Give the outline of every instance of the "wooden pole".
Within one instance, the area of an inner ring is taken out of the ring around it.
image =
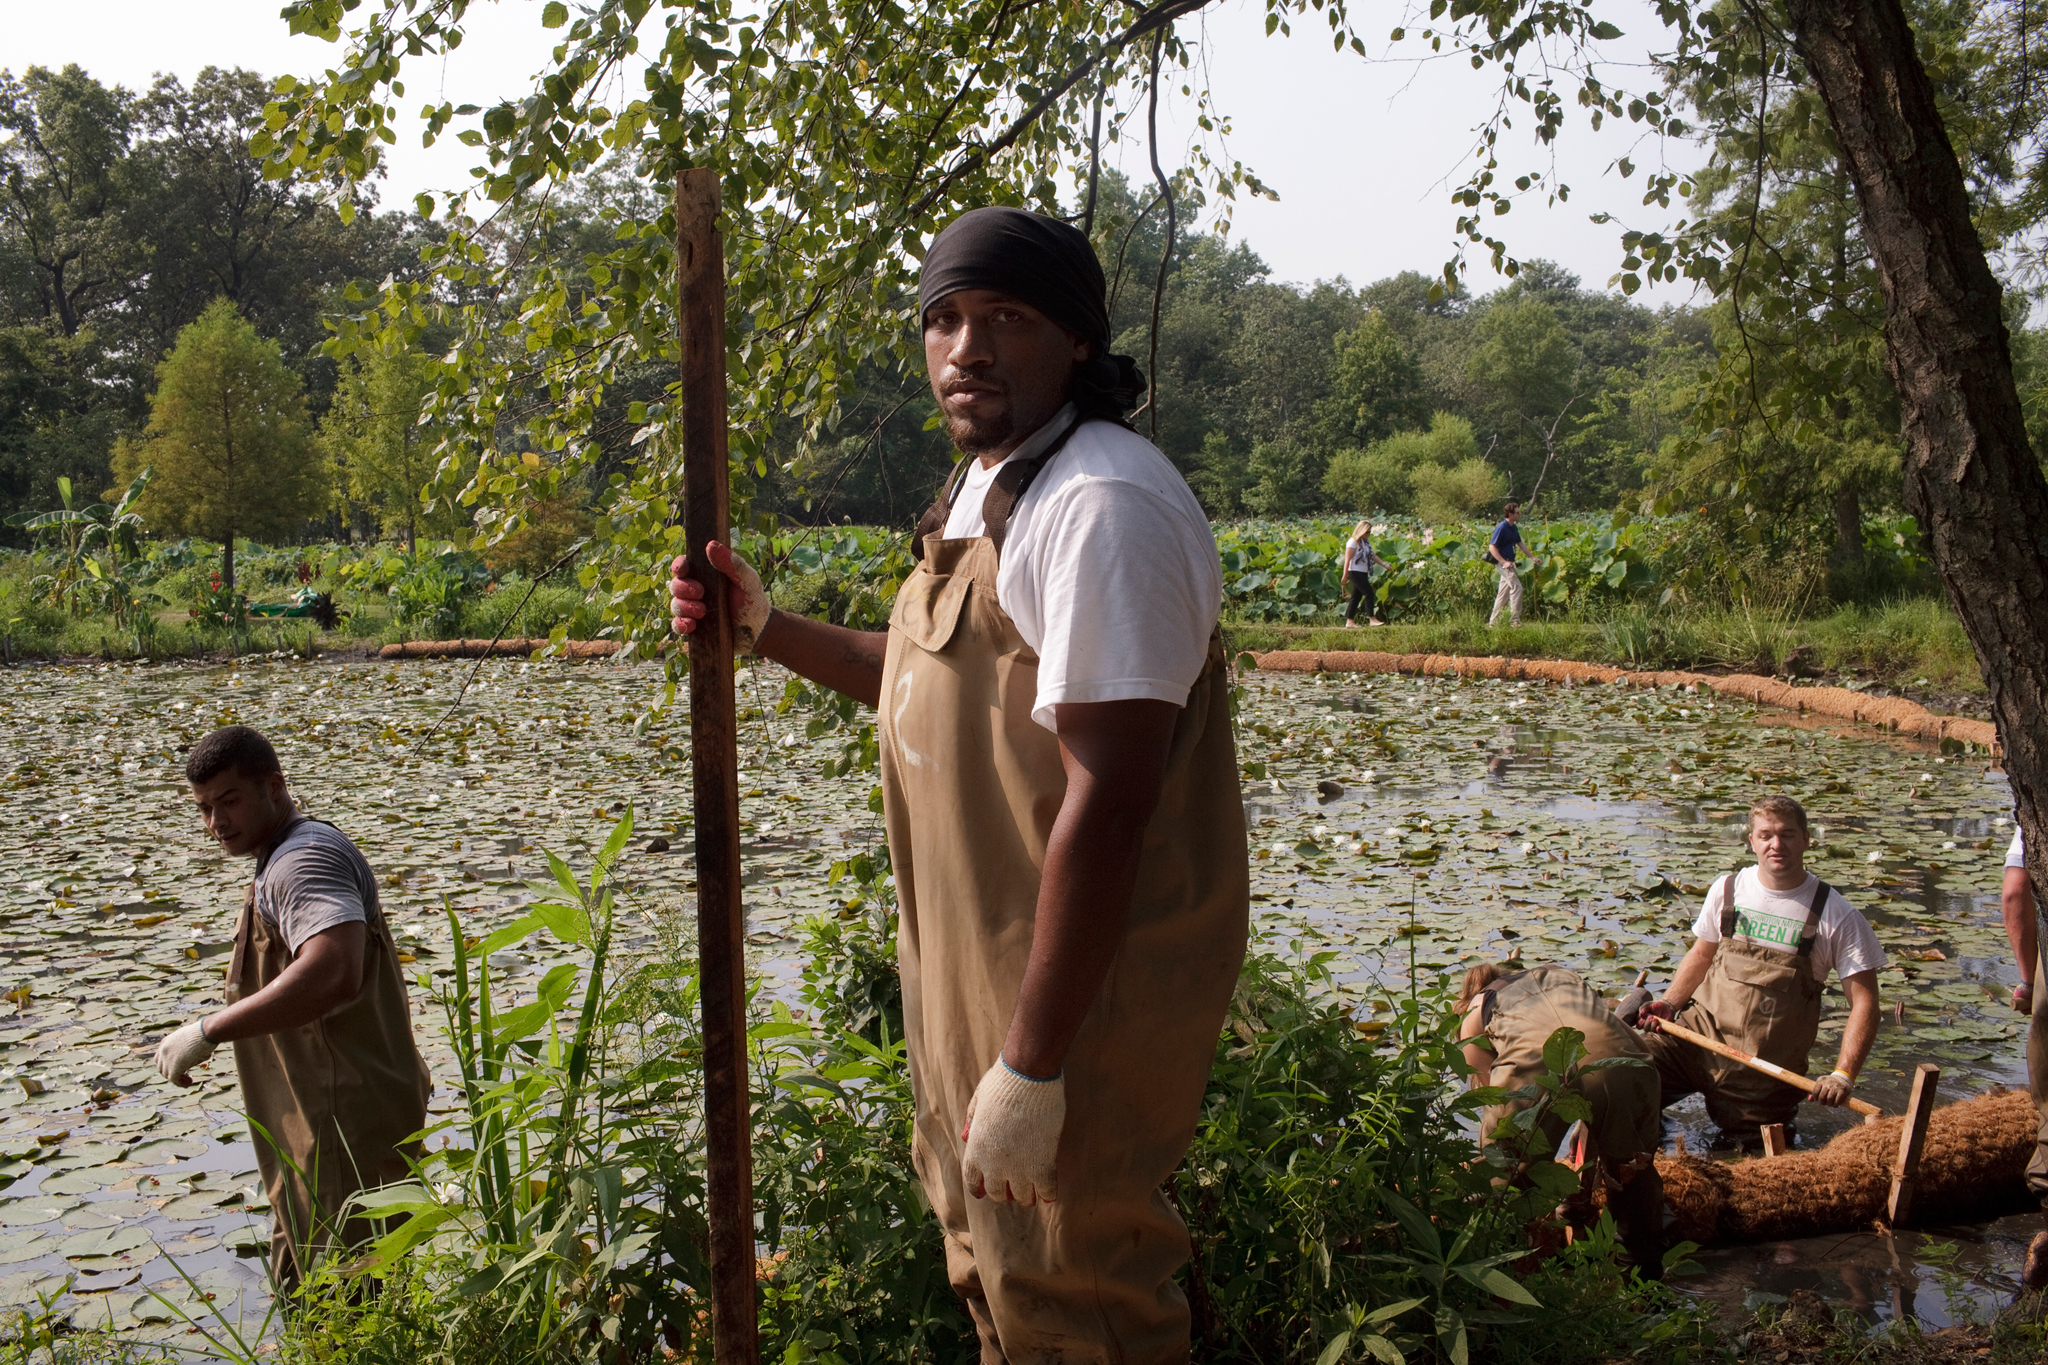
[[[685,533],[690,571],[705,587],[706,615],[689,638],[693,797],[705,1096],[706,1186],[714,1357],[718,1365],[758,1365],[750,1102],[746,1061],[745,990],[733,663],[734,633],[724,578],[710,565],[704,548],[710,540],[729,540],[725,347],[726,315],[721,235],[716,231],[721,191],[715,171],[694,167],[680,173],[676,193]]]
[[[1660,1029],[1684,1040],[1810,1093],[1816,1088],[1816,1082],[1748,1053],[1666,1020],[1659,1020]],[[1868,1117],[1882,1117],[1882,1110],[1865,1101],[1851,1098],[1846,1106]]]
[[[1910,1217],[1918,1168],[1924,1148],[1927,1130],[1934,1104],[1940,1070],[1931,1064],[1921,1064],[1916,1071],[1907,1109],[1887,1205],[1887,1218],[1895,1228]]]
[[[1760,1125],[1764,1156],[1775,1157],[1784,1154],[1788,1149],[1785,1124],[1779,1123]]]

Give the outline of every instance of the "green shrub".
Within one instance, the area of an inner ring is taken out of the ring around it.
[[[1256,514],[1271,517],[1293,516],[1312,510],[1319,498],[1324,470],[1323,457],[1312,447],[1290,439],[1261,443],[1253,448],[1247,471],[1248,483],[1241,499],[1246,509]]]
[[[1247,460],[1225,433],[1212,431],[1206,434],[1201,448],[1187,474],[1189,484],[1204,508],[1214,517],[1233,517],[1244,511],[1244,495],[1251,478]]]
[[[1326,501],[1335,507],[1352,509],[1363,515],[1404,513],[1412,510],[1414,491],[1408,467],[1397,454],[1384,448],[1385,442],[1366,450],[1352,449],[1340,451],[1332,457],[1323,479],[1322,488]]]
[[[1448,468],[1435,464],[1418,465],[1410,475],[1417,514],[1426,520],[1447,522],[1469,519],[1497,506],[1505,499],[1507,486],[1505,476],[1477,456]]]

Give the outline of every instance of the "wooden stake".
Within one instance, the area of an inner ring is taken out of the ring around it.
[[[1810,1093],[1816,1088],[1816,1082],[1751,1054],[1718,1041],[1667,1020],[1659,1020],[1660,1029],[1684,1040]],[[1882,1117],[1882,1111],[1866,1101],[1852,1098],[1847,1101],[1847,1107],[1868,1117]]]
[[[1783,1155],[1788,1149],[1785,1124],[1779,1123],[1760,1125],[1764,1154],[1767,1158]]]
[[[1931,1064],[1920,1064],[1916,1070],[1895,1165],[1887,1207],[1887,1217],[1894,1227],[1902,1225],[1911,1215],[1917,1173],[1935,1100],[1940,1070]]]
[[[734,628],[724,579],[705,557],[709,540],[729,540],[726,390],[726,309],[721,236],[717,230],[721,188],[715,171],[695,167],[680,173],[676,195],[685,528],[690,571],[704,585],[707,614],[689,637],[693,796],[706,1117],[706,1200],[709,1229],[713,1342],[716,1365],[758,1365],[750,1103],[746,1059],[745,994],[733,664]]]

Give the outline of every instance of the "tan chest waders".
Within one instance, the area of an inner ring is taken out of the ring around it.
[[[1615,1017],[1607,1003],[1577,974],[1559,967],[1536,967],[1498,981],[1485,994],[1483,1029],[1495,1052],[1489,1083],[1512,1091],[1548,1072],[1543,1056],[1544,1045],[1559,1027],[1575,1028],[1586,1036],[1584,1061],[1623,1056],[1643,1059],[1645,1066],[1611,1068],[1583,1075],[1579,1086],[1594,1110],[1589,1125],[1599,1157],[1616,1166],[1624,1165],[1660,1146],[1659,1080],[1640,1035]],[[1481,1122],[1482,1141],[1487,1141],[1501,1120],[1532,1102],[1519,1099],[1484,1111]],[[1544,1131],[1551,1151],[1562,1137],[1566,1124],[1554,1119]]]
[[[1067,786],[1057,737],[1032,720],[1039,663],[996,598],[1000,545],[1028,477],[1013,477],[1007,464],[983,504],[990,535],[951,541],[929,533],[893,608],[880,696],[884,809],[900,904],[899,948],[906,1032],[916,1098],[915,1163],[945,1234],[950,1279],[977,1323],[985,1365],[1176,1364],[1189,1358],[1189,1308],[1173,1276],[1189,1255],[1188,1231],[1160,1189],[1187,1149],[1246,943],[1249,905],[1246,835],[1228,708],[1228,674],[1218,638],[1175,726],[1160,803],[1143,838],[1139,875],[1122,946],[1064,1064],[1067,1116],[1058,1151],[1059,1202],[1028,1208],[967,1196],[961,1179],[962,1129],[969,1097],[1002,1048],[1029,955],[1045,850]],[[926,516],[925,528],[943,527],[943,504]]]
[[[1661,1183],[1653,1161],[1661,1142],[1660,1082],[1642,1035],[1616,1018],[1607,1002],[1575,972],[1545,965],[1499,980],[1483,994],[1483,1033],[1495,1049],[1489,1083],[1514,1091],[1549,1073],[1542,1051],[1555,1030],[1565,1026],[1584,1034],[1584,1062],[1620,1057],[1641,1059],[1644,1065],[1612,1067],[1580,1075],[1576,1086],[1590,1105],[1591,1159],[1582,1174],[1589,1192],[1598,1184],[1598,1203],[1567,1203],[1575,1220],[1591,1218],[1590,1208],[1604,1207],[1614,1215],[1622,1241],[1647,1279],[1661,1277],[1664,1244]],[[1481,1142],[1487,1142],[1503,1119],[1534,1101],[1520,1099],[1486,1109],[1481,1118]],[[1550,1155],[1564,1136],[1567,1123],[1553,1115],[1542,1125],[1537,1155]]]
[[[1721,940],[1708,974],[1676,1022],[1804,1076],[1820,1022],[1823,987],[1812,971],[1811,957],[1831,887],[1817,878],[1798,945],[1787,952],[1737,936],[1740,913],[1734,902],[1735,873],[1730,875],[1720,921]],[[1704,1094],[1710,1119],[1721,1128],[1746,1140],[1762,1125],[1792,1121],[1804,1091],[1667,1034],[1645,1035],[1662,1079],[1662,1103],[1667,1106],[1692,1092]]]
[[[274,1224],[270,1264],[280,1287],[296,1287],[318,1253],[336,1241],[336,1221],[346,1200],[358,1191],[411,1178],[405,1140],[425,1126],[430,1076],[414,1042],[406,986],[384,916],[375,913],[366,926],[362,990],[354,1000],[311,1024],[233,1043],[235,1062]],[[227,979],[228,1003],[254,995],[280,976],[294,958],[282,935],[255,911],[253,881],[239,919]],[[357,1219],[339,1231],[342,1245],[356,1244],[371,1232]]]

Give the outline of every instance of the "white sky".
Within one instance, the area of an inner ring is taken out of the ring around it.
[[[1455,216],[1448,192],[1466,177],[1476,120],[1492,98],[1497,73],[1475,73],[1460,59],[1368,62],[1334,51],[1313,10],[1290,37],[1264,37],[1261,0],[1223,0],[1201,23],[1210,89],[1234,124],[1226,149],[1281,194],[1280,202],[1239,200],[1233,235],[1252,244],[1282,280],[1307,281],[1341,275],[1361,284],[1408,268],[1434,274],[1452,249]],[[161,71],[189,80],[205,65],[239,66],[270,75],[315,73],[339,58],[341,47],[287,34],[276,0],[86,0],[69,6],[46,0],[0,0],[0,68],[78,64],[100,80],[141,90]],[[1631,124],[1592,135],[1575,108],[1556,163],[1573,194],[1569,204],[1546,209],[1538,198],[1490,221],[1524,258],[1549,257],[1571,268],[1591,287],[1604,286],[1619,261],[1618,228],[1587,221],[1599,209],[1640,228],[1667,227],[1670,215],[1640,206],[1642,171],[1628,181],[1605,169],[1621,154],[1655,165],[1661,152]],[[409,63],[401,109],[409,122],[428,101],[485,104],[526,89],[555,37],[539,27],[541,0],[500,0],[472,6],[466,42],[449,59]],[[421,149],[415,134],[389,149],[383,204],[405,206],[416,192],[465,185],[477,155],[449,133],[433,149]],[[1627,32],[1638,53],[1659,43],[1661,32],[1645,0],[1607,0],[1600,11]],[[1194,129],[1188,101],[1162,99],[1162,142],[1178,149]],[[1502,161],[1509,174],[1550,164],[1520,130],[1507,134]],[[1639,91],[1654,84],[1646,67],[1617,66],[1604,78]],[[1120,148],[1114,159],[1135,178],[1150,177],[1141,143]],[[1471,260],[1471,284],[1480,293],[1497,285],[1482,251]],[[1638,296],[1651,304],[1688,296],[1684,285]],[[1387,49],[1390,57],[1413,58],[1426,50],[1414,39]],[[1673,159],[1695,165],[1699,149],[1681,144],[1668,150]],[[1374,5],[1387,28],[1399,11]]]

